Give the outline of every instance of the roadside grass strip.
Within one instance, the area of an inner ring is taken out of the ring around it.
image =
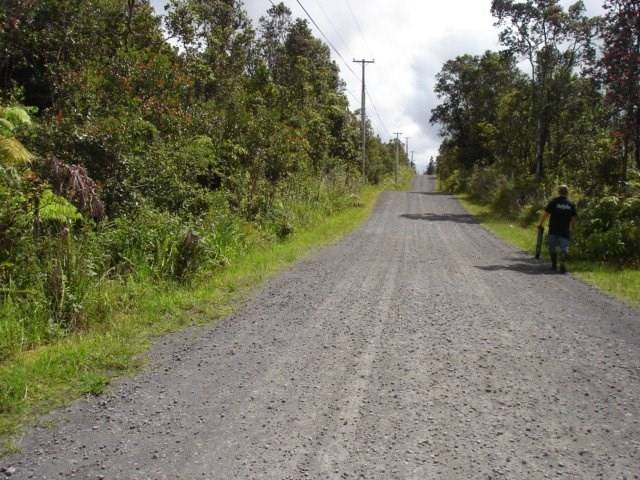
[[[573,261],[569,260],[569,271],[579,279],[609,294],[634,306],[640,306],[640,270],[637,269],[586,261]],[[523,227],[515,220],[506,219],[491,212],[490,207],[473,201],[467,195],[458,195],[457,197],[465,209],[490,231],[500,238],[528,253],[533,256],[535,250],[536,232],[537,222],[528,227]],[[546,244],[543,248],[543,254],[547,259]]]
[[[98,395],[105,391],[111,379],[136,372],[144,363],[144,354],[150,347],[155,337],[189,326],[209,323],[228,316],[253,289],[284,268],[291,265],[314,249],[335,242],[362,224],[371,214],[380,192],[395,188],[390,181],[375,187],[367,186],[360,192],[361,205],[343,210],[306,229],[299,230],[288,240],[267,245],[256,246],[232,259],[229,266],[201,274],[188,285],[167,282],[157,283],[153,279],[115,280],[104,283],[96,294],[104,297],[100,304],[113,306],[107,314],[108,322],[100,328],[71,335],[56,343],[22,353],[0,365],[0,455],[16,451],[19,447],[19,434],[27,424],[33,424],[37,417],[86,394]],[[404,171],[398,190],[408,190],[413,175]]]

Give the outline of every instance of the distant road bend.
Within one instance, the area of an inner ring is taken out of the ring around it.
[[[235,315],[211,327],[192,329],[162,339],[151,353],[148,366],[138,377],[117,382],[106,396],[84,399],[51,416],[56,426],[35,428],[24,437],[22,454],[0,460],[0,465],[12,466],[12,478],[57,479],[341,479],[632,479],[640,476],[640,313],[567,276],[549,275],[546,267],[501,242],[473,221],[451,196],[433,192],[433,178],[417,176],[412,191],[383,194],[370,221],[335,246],[325,248],[285,272],[255,293]]]

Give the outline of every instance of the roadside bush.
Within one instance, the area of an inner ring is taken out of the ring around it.
[[[207,266],[202,264],[202,268],[219,266],[228,264],[232,256],[241,252],[247,247],[247,237],[242,231],[245,222],[232,212],[228,199],[228,194],[223,190],[209,193],[209,208],[205,215],[197,220],[197,230],[201,235],[206,253]]]
[[[610,261],[628,264],[640,265],[640,196],[625,198],[611,195],[590,201],[580,212],[575,235],[576,254],[584,258],[601,261]]]
[[[95,243],[89,233],[92,228],[74,224],[63,215],[78,213],[70,204],[62,205],[43,202],[40,219],[41,225],[37,236],[34,231],[34,213],[20,209],[15,216],[13,225],[4,231],[10,235],[3,240],[12,242],[13,249],[2,250],[0,300],[0,359],[64,335],[69,331],[78,327],[83,323],[83,308],[85,296],[94,285],[102,267],[99,256],[95,254]]]
[[[468,174],[462,170],[458,169],[454,169],[450,175],[445,177],[441,177],[442,190],[453,193],[458,193],[467,192],[469,187],[469,183],[470,179]]]
[[[498,178],[496,189],[497,189],[495,197],[492,203],[492,207],[495,212],[508,217],[515,217],[519,212],[521,207],[518,201],[519,199],[519,193],[515,186],[504,177]]]
[[[627,199],[622,203],[622,207],[620,210],[620,218],[624,220],[632,222],[636,222],[640,221],[640,194],[636,197],[632,197]]]
[[[210,206],[209,210],[204,216],[191,219],[150,207],[142,207],[136,213],[118,218],[99,227],[99,236],[100,248],[105,254],[107,269],[118,275],[140,274],[153,276],[159,279],[184,280],[200,270],[227,264],[231,256],[245,248],[240,218],[231,212],[222,192],[212,193],[208,201]]]
[[[320,51],[308,31],[299,38],[280,38],[284,43],[294,41],[311,47],[283,53],[277,63],[291,66],[318,52],[305,75],[270,75],[259,37],[244,19],[240,1],[217,19],[218,12],[196,20],[193,27],[201,33],[219,20],[244,39],[228,63],[221,44],[186,56],[163,40],[162,19],[149,8],[136,8],[129,36],[108,27],[120,9],[117,2],[74,2],[33,2],[17,28],[0,29],[8,60],[2,63],[0,102],[0,359],[95,325],[107,324],[108,315],[137,295],[129,286],[152,289],[176,286],[170,282],[187,282],[201,272],[207,275],[238,257],[249,246],[283,239],[335,212],[362,203],[354,192],[360,189],[358,120],[334,75],[330,56]],[[396,146],[371,135],[368,145],[377,163],[375,178],[379,180],[394,172]],[[40,75],[46,70],[39,60],[24,67],[23,59],[57,58],[54,75]],[[40,34],[48,29],[71,32],[66,48],[50,35]],[[188,44],[201,41],[186,32],[171,32]],[[408,158],[403,154],[402,169],[408,171]],[[169,14],[180,15],[177,3]],[[18,100],[33,107],[17,107]]]
[[[33,217],[30,213],[32,208],[26,196],[19,190],[3,185],[0,180],[0,283],[5,291],[2,293],[7,293],[6,289],[11,288],[21,289],[30,287],[32,278],[38,274],[36,245],[33,236]]]
[[[522,227],[527,227],[540,220],[540,218],[545,207],[541,204],[531,204],[522,209],[519,216],[519,222]]]
[[[60,238],[47,240],[43,251],[47,252],[44,256],[46,263],[44,267],[44,279],[43,288],[50,316],[49,323],[49,328],[55,330],[60,329],[59,334],[79,328],[84,324],[83,314],[85,297],[91,288],[96,284],[102,270],[101,259],[93,255],[93,247],[91,238],[82,233],[77,236],[66,230]]]
[[[279,240],[283,240],[285,239],[294,233],[295,228],[293,224],[294,220],[294,213],[286,209],[281,201],[278,200],[265,212],[260,216],[259,221],[270,231],[274,233]]]
[[[101,227],[99,239],[106,256],[108,268],[121,275],[133,273],[147,273],[159,278],[181,278],[188,272],[201,253],[199,237],[178,216],[148,207],[143,207],[136,214],[123,216]]]
[[[542,206],[545,201],[545,184],[541,183],[539,179],[534,175],[527,175],[529,176],[517,177],[514,181],[514,186],[517,192],[518,200],[519,205],[523,207],[526,205],[534,205]]]
[[[274,186],[270,197],[266,197],[259,205],[259,211],[255,219],[267,236],[281,240],[285,239],[294,234],[297,229],[318,222],[327,217],[347,208],[361,206],[362,202],[354,189],[358,187],[346,181],[346,174],[341,175],[338,171],[329,176],[320,178],[307,172],[299,172]]]
[[[491,203],[496,197],[498,193],[498,190],[504,177],[497,172],[497,170],[491,167],[483,167],[475,166],[469,181],[469,193],[473,199],[477,200],[483,203]]]

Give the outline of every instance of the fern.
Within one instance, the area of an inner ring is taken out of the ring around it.
[[[15,128],[15,126],[8,120],[4,118],[0,117],[0,136],[8,136],[12,135]]]
[[[42,195],[40,201],[40,208],[39,212],[41,220],[63,224],[68,223],[72,223],[82,218],[82,216],[74,206],[64,198],[55,194],[50,190],[45,190]]]
[[[15,127],[23,125],[28,126],[32,124],[29,114],[22,108],[18,107],[6,107],[0,111],[0,116],[9,122]]]
[[[0,163],[4,165],[9,166],[28,163],[32,161],[33,156],[16,138],[0,136]]]
[[[19,107],[8,107],[4,108],[0,108],[0,164],[10,166],[28,163],[32,161],[33,156],[22,144],[22,143],[13,136],[13,132],[17,126],[26,125],[31,125],[31,120],[27,112],[23,109]]]

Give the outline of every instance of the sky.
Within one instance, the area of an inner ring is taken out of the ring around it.
[[[430,112],[439,102],[433,91],[436,75],[446,61],[462,54],[481,54],[488,50],[499,50],[498,32],[490,12],[491,0],[298,0],[283,0],[296,17],[309,19],[300,7],[301,3],[340,54],[332,50],[332,56],[338,65],[345,83],[352,110],[360,109],[361,66],[352,62],[353,59],[376,60],[366,67],[367,101],[367,114],[377,134],[385,141],[395,137],[395,132],[402,132],[402,141],[409,137],[408,143],[419,172],[424,170],[431,156],[436,157],[441,140],[438,134],[438,127],[429,124]],[[271,5],[269,0],[244,0],[245,7],[257,27],[258,21]],[[588,15],[602,14],[602,0],[585,0]],[[159,13],[163,12],[164,0],[151,0]],[[319,31],[311,25],[316,36],[326,42]],[[565,6],[573,2],[561,1]]]

